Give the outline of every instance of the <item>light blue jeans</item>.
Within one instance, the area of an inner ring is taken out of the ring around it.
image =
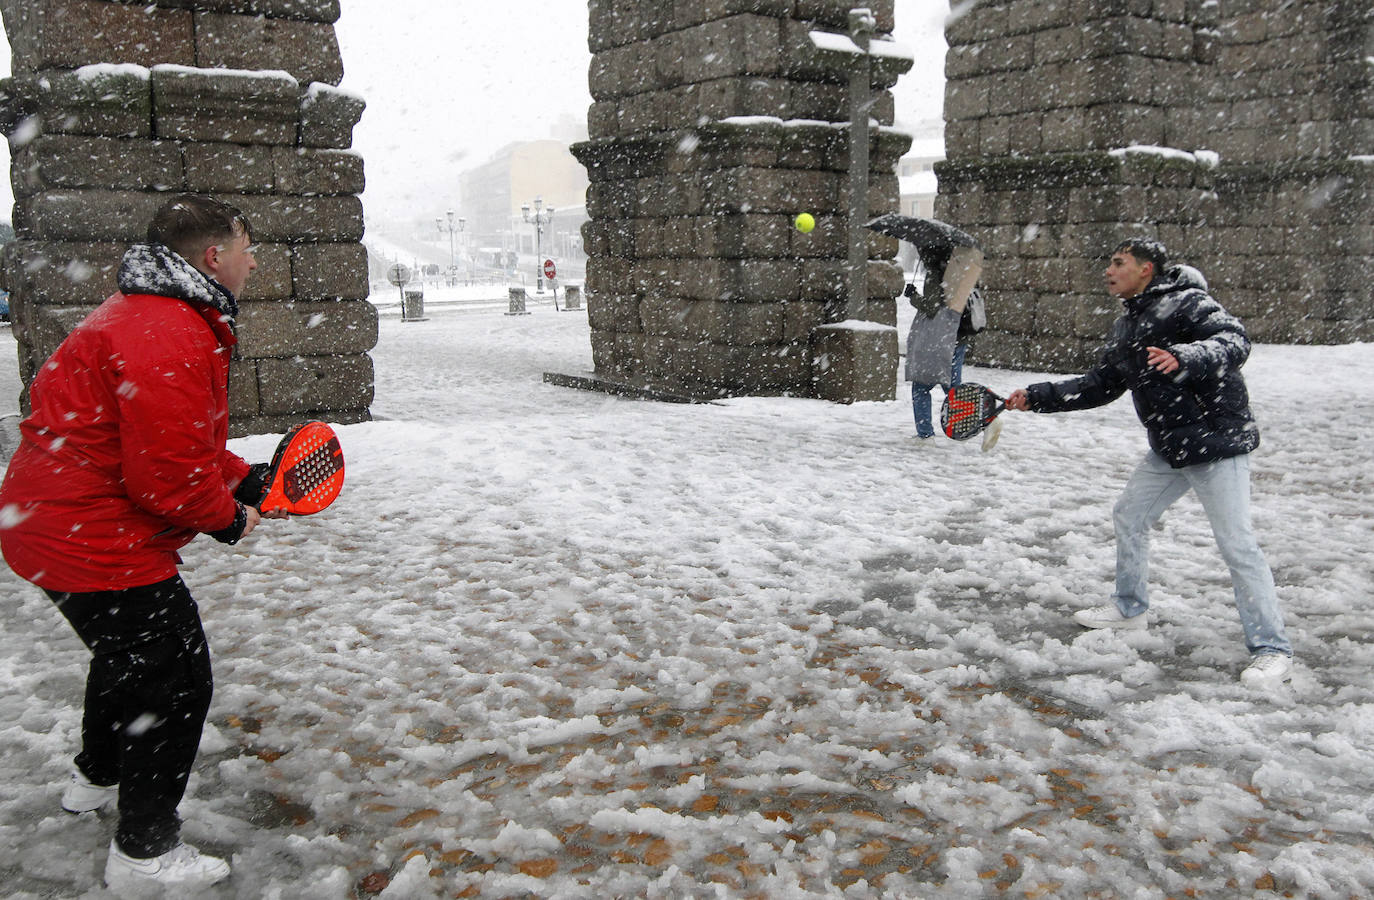
[[[911,387],[912,405],[917,435],[922,438],[932,438],[935,433],[932,423],[932,409],[930,392],[939,385],[913,382]],[[956,344],[952,355],[950,386],[962,384],[962,368],[968,344],[961,341]]]
[[[1190,489],[1195,492],[1208,518],[1221,554],[1230,571],[1235,598],[1248,650],[1253,654],[1276,653],[1292,656],[1292,647],[1286,636],[1272,574],[1253,532],[1250,511],[1250,475],[1248,454],[1176,469],[1151,450],[1129,479],[1113,510],[1117,549],[1115,604],[1124,616],[1134,616],[1147,610],[1149,532],[1167,508]]]

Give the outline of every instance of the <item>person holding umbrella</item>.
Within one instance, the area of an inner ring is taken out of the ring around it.
[[[934,437],[930,392],[938,385],[947,389],[962,382],[962,366],[975,334],[986,327],[985,306],[976,282],[981,271],[982,253],[974,239],[961,230],[937,220],[888,214],[867,223],[870,229],[910,242],[916,247],[921,267],[903,292],[917,312],[907,336],[905,376],[910,382],[913,416],[918,439],[925,440]],[[990,448],[997,435],[991,428],[984,439],[984,449]],[[918,290],[917,278],[923,281]]]

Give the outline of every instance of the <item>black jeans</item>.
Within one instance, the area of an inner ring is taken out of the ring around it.
[[[195,602],[179,576],[161,582],[129,589],[82,593],[47,592],[93,655],[86,685],[81,749],[75,764],[93,784],[119,784],[117,843],[126,854],[144,858],[163,854],[179,842],[180,822],[176,809],[183,796],[198,748],[213,689],[209,652]]]

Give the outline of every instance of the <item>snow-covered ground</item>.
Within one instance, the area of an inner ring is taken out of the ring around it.
[[[1245,658],[1228,579],[1197,503],[1185,497],[1155,537],[1155,595],[1148,632],[1080,632],[1069,613],[1107,597],[1113,562],[1110,505],[1145,444],[1128,402],[1062,417],[1010,414],[998,448],[914,439],[907,400],[839,406],[803,399],[751,398],[694,406],[630,401],[544,385],[540,373],[590,369],[585,315],[533,304],[529,317],[434,303],[425,322],[402,323],[387,310],[377,351],[376,422],[341,428],[349,479],[340,502],[319,517],[269,523],[233,549],[199,540],[183,555],[214,651],[218,691],[183,812],[188,839],[233,857],[234,875],[214,896],[255,898],[432,897],[980,897],[1370,896],[1374,876],[1374,616],[1371,599],[1374,346],[1257,347],[1246,370],[1264,440],[1254,459],[1255,522],[1275,572],[1299,660],[1293,686],[1268,696],[1237,684]],[[56,798],[77,741],[86,652],[41,594],[0,570],[0,880],[14,898],[96,896],[113,819],[60,814]],[[966,376],[1005,392],[1037,377],[973,367]],[[265,459],[276,438],[258,435],[232,444],[249,459]],[[13,360],[12,338],[2,333],[0,360]]]

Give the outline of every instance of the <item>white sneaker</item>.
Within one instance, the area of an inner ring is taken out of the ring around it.
[[[1132,630],[1145,629],[1147,625],[1147,614],[1143,613],[1130,617],[1123,616],[1115,604],[1109,603],[1104,605],[1077,611],[1073,616],[1074,621],[1083,627],[1097,629],[1123,629]]]
[[[106,885],[122,897],[133,896],[157,895],[167,888],[175,888],[181,891],[208,886],[224,879],[231,872],[228,863],[218,858],[206,855],[182,842],[166,853],[152,858],[138,858],[127,856],[112,840],[104,875]]]
[[[1266,688],[1276,686],[1290,679],[1293,666],[1291,658],[1281,653],[1266,653],[1251,657],[1251,663],[1241,673],[1240,680],[1245,686]]]
[[[1001,435],[1004,422],[1001,418],[996,418],[987,427],[984,432],[980,448],[982,452],[987,452],[993,449]]]
[[[105,786],[92,784],[79,769],[72,773],[70,782],[62,794],[61,807],[68,812],[78,814],[94,811],[118,800],[118,784]]]

